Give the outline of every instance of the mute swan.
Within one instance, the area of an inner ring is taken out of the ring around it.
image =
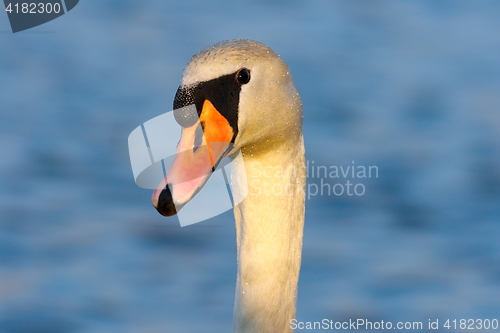
[[[252,40],[233,40],[218,43],[203,49],[190,60],[184,71],[182,80],[174,100],[174,110],[195,103],[198,115],[176,114],[176,118],[183,128],[178,147],[178,154],[164,180],[154,192],[152,198],[153,205],[162,215],[171,216],[196,194],[207,180],[211,171],[223,157],[232,154],[240,148],[244,163],[236,167],[231,180],[238,184],[239,174],[246,173],[248,184],[248,194],[244,201],[234,208],[236,227],[238,267],[234,314],[234,332],[273,333],[292,332],[289,321],[295,317],[295,308],[301,257],[304,215],[305,181],[305,154],[302,132],[302,105],[287,66],[275,52],[265,45]]]

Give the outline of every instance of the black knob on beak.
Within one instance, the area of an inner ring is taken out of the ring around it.
[[[198,120],[199,119],[196,107],[194,104],[193,104],[180,108],[174,110],[174,117],[177,123],[181,126],[185,128],[193,126]]]

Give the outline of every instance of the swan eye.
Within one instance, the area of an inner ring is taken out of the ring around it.
[[[236,75],[236,81],[240,84],[247,84],[250,80],[250,71],[247,69],[242,69],[238,71]]]

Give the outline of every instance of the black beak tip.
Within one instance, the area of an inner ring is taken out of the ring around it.
[[[158,200],[158,204],[156,208],[159,213],[164,216],[172,216],[178,213],[175,207],[170,189],[168,185],[162,190],[162,191],[159,196]]]

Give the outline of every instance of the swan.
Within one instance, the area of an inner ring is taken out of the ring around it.
[[[234,313],[234,332],[263,333],[292,332],[290,321],[295,318],[297,290],[301,258],[305,202],[305,153],[302,131],[302,104],[287,66],[281,58],[267,46],[259,42],[241,39],[220,42],[205,48],[193,56],[186,66],[174,100],[174,110],[185,110],[187,105],[196,104],[195,115],[183,111],[175,114],[176,119],[183,128],[178,146],[178,153],[164,180],[153,193],[152,203],[161,215],[172,216],[199,191],[221,159],[240,151],[243,157],[243,162],[234,167],[231,179],[237,186],[242,174],[246,175],[248,194],[242,202],[234,207],[238,264]]]

